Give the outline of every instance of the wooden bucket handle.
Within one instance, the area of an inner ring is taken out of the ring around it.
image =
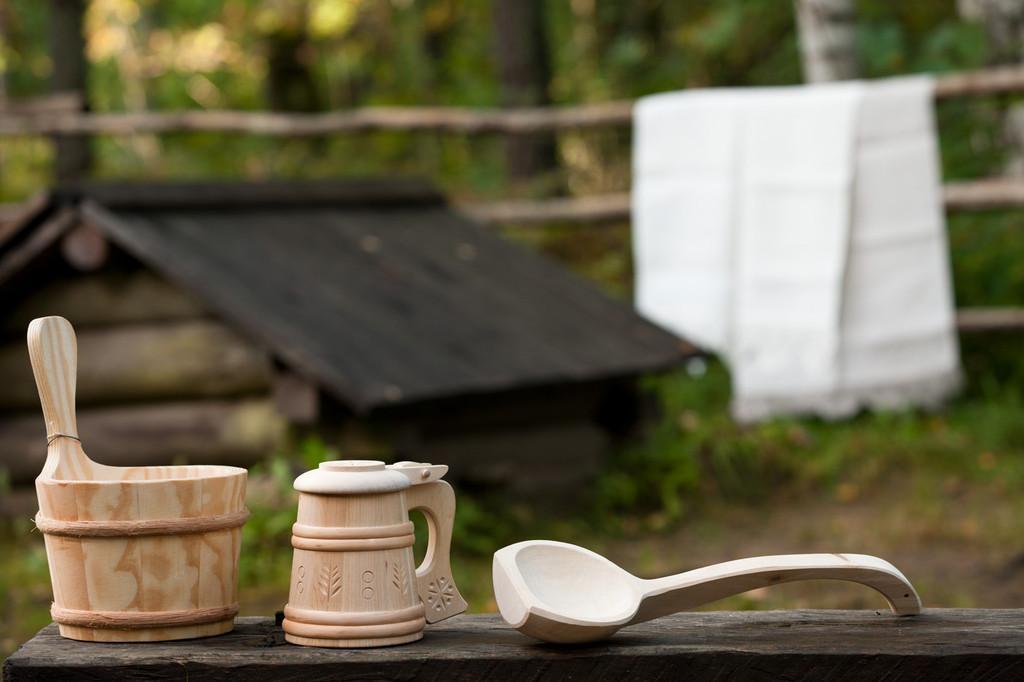
[[[30,359],[46,425],[47,459],[40,477],[52,477],[58,475],[91,479],[94,466],[82,449],[78,433],[75,406],[77,363],[77,342],[73,326],[64,317],[50,316],[33,320],[28,327],[27,342]]]

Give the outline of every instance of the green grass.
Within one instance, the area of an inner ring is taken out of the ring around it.
[[[696,379],[679,374],[650,382],[660,396],[665,412],[644,442],[619,454],[601,480],[595,504],[611,518],[645,518],[657,528],[700,513],[699,501],[707,498],[741,504],[757,504],[842,486],[866,487],[894,472],[911,470],[958,477],[971,484],[998,481],[1009,488],[1024,486],[1024,404],[1018,391],[989,382],[989,373],[981,371],[964,396],[942,413],[899,412],[863,414],[849,421],[833,423],[809,419],[781,419],[753,426],[736,425],[727,415],[728,385],[726,373],[719,363],[712,363],[705,376]]]

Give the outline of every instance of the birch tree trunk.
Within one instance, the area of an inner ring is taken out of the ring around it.
[[[997,65],[1021,63],[1024,58],[1024,3],[1020,0],[958,0],[958,10],[963,19],[980,22],[984,26],[988,43],[989,63]],[[1016,102],[1007,106],[1003,116],[1003,136],[1008,149],[1012,150],[1007,156],[1005,172],[1011,175],[1024,175],[1024,106]]]
[[[1018,63],[1024,55],[1024,3],[1019,0],[958,0],[958,11],[964,19],[981,22],[984,26],[988,38],[990,62],[994,64]]]
[[[805,82],[811,83],[854,79],[860,74],[856,45],[856,13],[854,0],[794,0],[802,64]]]

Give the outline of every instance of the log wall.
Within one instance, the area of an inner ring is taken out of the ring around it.
[[[13,336],[23,340],[29,322],[35,318],[48,315],[61,315],[70,320],[77,329],[88,327],[204,318],[211,315],[198,300],[150,272],[138,271],[129,273],[104,273],[55,281],[38,289],[28,299],[17,302],[9,312],[5,312],[0,320],[0,328],[5,336]]]
[[[99,462],[112,465],[150,465],[183,462],[246,465],[262,460],[284,444],[288,420],[271,394],[280,380],[269,351],[251,342],[209,313],[198,301],[148,271],[96,274],[55,281],[15,305],[0,321],[0,463],[14,485],[29,483],[38,473],[46,456],[45,430],[24,339],[28,322],[35,317],[57,314],[67,317],[76,327],[79,354],[77,394],[79,432],[88,452]]]
[[[234,400],[164,402],[134,406],[99,407],[80,410],[78,419],[79,433],[89,457],[103,464],[119,466],[157,465],[177,463],[215,464],[247,466],[265,458],[283,443],[287,425],[268,398],[247,398]],[[23,413],[0,419],[0,461],[7,469],[11,482],[16,485],[28,483],[38,475],[46,456],[46,434],[41,414]]]
[[[128,324],[78,330],[78,404],[83,410],[91,405],[230,396],[269,392],[273,373],[269,354],[251,344],[221,323],[211,320],[183,320],[162,324]],[[0,347],[0,409],[38,407],[38,398],[24,342],[14,341]]]

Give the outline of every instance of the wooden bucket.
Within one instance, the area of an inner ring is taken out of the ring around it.
[[[244,504],[247,470],[224,466],[109,467],[93,462],[85,455],[78,437],[74,411],[76,351],[74,331],[64,318],[50,317],[33,321],[29,328],[29,350],[47,424],[48,458],[35,484],[40,508],[35,523],[44,534],[54,596],[51,614],[63,636],[78,640],[115,642],[175,640],[221,634],[232,629],[237,610],[237,579],[241,529],[248,515]]]

